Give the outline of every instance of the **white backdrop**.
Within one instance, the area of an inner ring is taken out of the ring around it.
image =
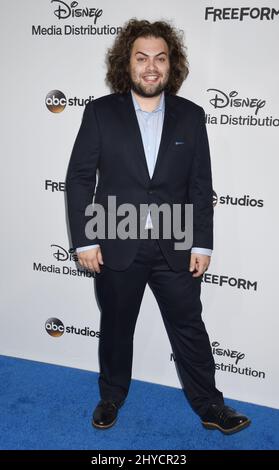
[[[66,223],[64,182],[70,154],[81,120],[85,100],[109,93],[105,85],[105,52],[114,40],[117,29],[130,17],[170,20],[185,32],[191,73],[178,94],[203,105],[207,115],[215,191],[215,247],[211,265],[204,279],[202,296],[204,307],[203,316],[211,339],[217,370],[217,386],[229,397],[279,408],[278,341],[277,271],[278,213],[275,189],[279,167],[277,157],[279,114],[278,81],[279,68],[277,49],[279,29],[278,1],[216,1],[205,18],[208,1],[157,0],[136,2],[104,0],[97,2],[90,0],[71,1],[29,0],[13,2],[1,0],[1,78],[2,82],[1,109],[1,152],[2,166],[1,197],[2,239],[1,326],[0,330],[1,354],[98,371],[98,347],[99,313],[94,296],[93,278],[77,274],[77,265],[68,252],[69,242]],[[171,350],[155,300],[147,288],[136,330],[133,378],[174,386],[180,386],[171,354]],[[65,95],[65,108],[59,113],[55,107],[51,110],[45,104],[46,96],[55,89]],[[79,8],[96,8],[97,17],[75,16]],[[60,336],[49,335],[46,324],[60,330]]]

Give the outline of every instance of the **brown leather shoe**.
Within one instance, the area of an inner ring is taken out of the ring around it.
[[[252,421],[245,416],[237,412],[233,409],[225,405],[211,405],[208,410],[206,414],[202,418],[202,423],[205,428],[210,429],[217,429],[226,434],[232,434],[240,431],[250,425],[251,422]]]
[[[98,404],[94,411],[93,415],[92,424],[95,427],[101,429],[106,429],[112,427],[115,423],[117,419],[118,411],[118,407],[113,401],[101,400]]]

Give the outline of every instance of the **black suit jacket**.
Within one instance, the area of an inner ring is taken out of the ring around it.
[[[213,249],[213,199],[210,158],[204,111],[201,107],[186,99],[173,95],[165,94],[165,113],[161,140],[154,172],[150,179],[140,131],[132,99],[131,92],[124,94],[111,94],[97,99],[87,104],[84,113],[82,122],[71,155],[66,181],[69,221],[73,248],[80,247],[96,243],[100,244],[105,264],[113,269],[122,270],[126,269],[134,259],[139,245],[140,239],[115,240],[103,239],[89,240],[85,234],[85,226],[89,219],[85,214],[85,209],[92,201],[96,184],[96,170],[99,174],[95,197],[95,202],[107,207],[107,195],[117,196],[117,206],[123,203],[133,203],[137,208],[141,204],[178,204],[193,203],[194,218],[193,246]],[[190,250],[174,251],[174,240],[159,239],[160,246],[171,268],[176,271],[188,269]],[[176,142],[184,142],[177,146]]]

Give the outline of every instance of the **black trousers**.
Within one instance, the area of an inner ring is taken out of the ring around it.
[[[156,240],[148,239],[142,240],[135,260],[126,271],[115,271],[103,266],[100,273],[96,275],[96,289],[97,299],[101,312],[101,321],[99,347],[100,370],[99,381],[100,395],[102,399],[116,401],[119,405],[123,403],[128,393],[131,379],[133,351],[133,340],[136,323],[146,285],[149,285],[158,303],[175,358],[178,371],[186,396],[194,410],[202,417],[211,403],[223,404],[223,394],[216,389],[215,382],[215,366],[208,336],[201,316],[202,306],[200,298],[201,278],[193,278],[186,265],[183,272],[174,272],[169,267]]]

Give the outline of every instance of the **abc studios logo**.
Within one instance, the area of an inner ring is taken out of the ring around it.
[[[213,192],[213,207],[215,207],[217,205],[218,199],[217,193],[214,191]]]
[[[58,337],[62,336],[65,330],[64,324],[58,319],[56,318],[50,318],[46,321],[45,326],[45,328],[48,334],[53,337]]]
[[[45,101],[45,103],[49,111],[53,113],[58,113],[62,112],[65,108],[67,104],[67,100],[65,95],[64,94],[64,93],[59,90],[51,90],[47,95]]]

